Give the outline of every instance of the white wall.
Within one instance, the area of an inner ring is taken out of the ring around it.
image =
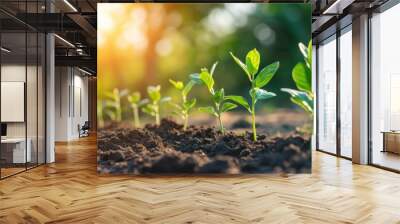
[[[1,68],[1,81],[18,81],[25,82],[25,76],[26,72],[25,70],[26,68],[24,63],[24,65],[12,64],[14,65],[11,64],[7,65],[2,65]],[[7,137],[25,137],[25,123],[23,122],[18,122],[14,123],[7,123]],[[6,110],[6,108],[1,108],[1,110]]]
[[[317,105],[319,113],[318,114],[319,123],[318,124],[318,146],[320,150],[322,150],[333,153],[336,153],[336,81],[337,83],[336,76],[336,40],[334,36],[325,43],[321,44],[318,49],[318,60],[319,64],[318,69],[318,105]]]
[[[29,139],[32,158],[32,162],[36,162],[37,157],[39,159],[38,163],[44,163],[44,152],[45,148],[44,133],[45,135],[44,127],[45,123],[44,116],[44,94],[45,90],[43,88],[44,84],[43,79],[44,75],[40,66],[38,68],[36,65],[32,66],[31,65],[25,66],[25,64],[11,63],[13,64],[3,64],[1,67],[1,82],[22,82],[26,83],[26,108],[25,105],[21,108],[21,112],[27,115],[27,120],[20,122],[6,122],[7,126],[7,138],[25,138],[25,135]],[[0,110],[11,110],[13,109],[5,107]],[[24,92],[20,93],[24,95]],[[6,95],[1,97],[7,97]]]
[[[55,141],[69,141],[79,138],[78,125],[83,125],[85,121],[88,121],[88,78],[83,76],[84,74],[75,68],[69,67],[56,67],[56,76],[55,107]]]

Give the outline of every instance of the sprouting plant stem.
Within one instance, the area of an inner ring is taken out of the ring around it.
[[[183,115],[184,121],[184,125],[183,130],[186,131],[187,130],[188,122],[188,115],[186,114]]]
[[[218,117],[219,124],[221,133],[223,134],[224,132],[224,128],[221,118],[221,114],[219,114]]]
[[[134,122],[134,127],[136,127],[136,128],[140,126],[140,122],[139,117],[138,107],[137,105],[133,105],[132,108],[133,108]]]
[[[155,110],[155,114],[156,124],[159,125],[160,125],[160,121],[159,110],[159,105],[157,104],[156,103],[154,108]]]
[[[182,110],[183,118],[184,125],[183,130],[187,131],[186,130],[188,125],[188,113],[184,110],[183,112]],[[186,96],[182,93],[182,105],[185,105],[187,101],[187,100]]]
[[[223,134],[224,132],[224,128],[221,117],[220,104],[221,103],[215,103],[215,107],[217,114],[216,114],[218,121],[221,133]]]
[[[120,122],[122,119],[122,112],[121,107],[120,98],[119,96],[115,96],[116,106],[116,118],[117,122]]]
[[[256,141],[257,141],[256,127],[255,116],[255,104],[256,103],[252,102],[252,112],[251,110],[252,118],[252,122],[253,136],[253,140]]]
[[[255,116],[255,110],[256,98],[253,94],[251,97],[251,107],[252,123],[253,137],[253,141],[257,141],[256,125]],[[251,89],[254,90],[255,86],[254,80],[253,82],[252,80],[252,85]]]

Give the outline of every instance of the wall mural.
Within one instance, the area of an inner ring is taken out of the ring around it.
[[[197,174],[288,173],[311,173],[311,144],[313,104],[313,94],[311,90],[311,6],[306,4],[227,3],[196,4],[146,3],[98,4],[98,172],[112,174]]]

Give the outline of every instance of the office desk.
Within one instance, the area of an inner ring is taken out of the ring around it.
[[[2,157],[9,163],[20,163],[31,162],[31,147],[32,143],[30,138],[28,138],[26,142],[28,143],[26,149],[26,153],[25,150],[25,138],[7,138],[5,139],[1,139],[1,143]]]
[[[400,154],[400,132],[398,131],[385,131],[387,132],[382,132],[383,134],[383,152],[390,152],[398,154]]]

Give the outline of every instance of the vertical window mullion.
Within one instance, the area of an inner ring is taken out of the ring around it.
[[[316,73],[315,77],[316,87],[316,94],[315,92],[316,100],[315,109],[316,117],[315,115],[316,123],[316,148],[318,151],[319,147],[319,106],[318,108],[319,102],[319,45],[317,42],[315,51],[316,53],[316,61],[315,59],[316,65],[315,71]]]
[[[336,152],[337,156],[341,156],[341,122],[340,107],[341,99],[340,95],[341,70],[340,59],[340,41],[341,31],[337,29],[336,36]]]

